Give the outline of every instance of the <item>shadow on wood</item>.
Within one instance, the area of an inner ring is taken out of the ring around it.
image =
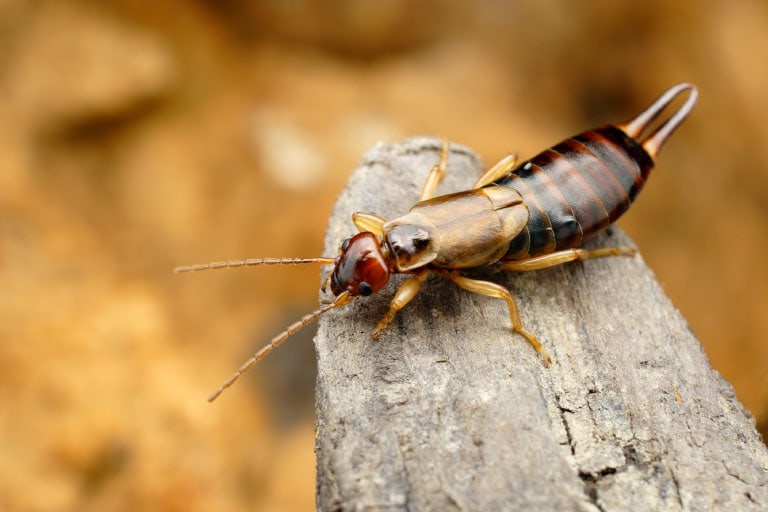
[[[490,278],[509,287],[519,306],[523,325],[538,336],[554,359],[547,369],[524,338],[511,333],[505,302],[473,294],[433,276],[376,342],[368,335],[387,308],[396,285],[323,316],[316,341],[318,355],[317,420],[318,508],[324,510],[765,510],[768,505],[768,451],[755,430],[753,418],[736,400],[732,387],[713,370],[694,335],[639,256],[603,258],[527,273],[497,273]],[[351,222],[352,211],[370,211],[388,218],[405,212],[416,200],[426,173],[437,162],[440,140],[416,137],[397,145],[378,145],[366,155],[337,202],[329,224],[324,254],[336,254],[340,241],[356,231]],[[471,150],[452,144],[448,172],[437,193],[467,189],[483,169]],[[591,247],[627,246],[632,242],[614,227],[587,244]]]

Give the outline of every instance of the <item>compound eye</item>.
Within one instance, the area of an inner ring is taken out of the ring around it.
[[[347,238],[342,242],[341,247],[341,252],[346,251],[349,246],[350,242],[350,238]]]
[[[372,294],[373,292],[373,288],[368,283],[364,281],[359,283],[358,288],[359,294],[362,296],[368,296]]]

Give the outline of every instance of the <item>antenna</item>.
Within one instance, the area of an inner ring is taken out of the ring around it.
[[[258,362],[293,334],[321,315],[332,309],[346,305],[354,298],[350,294],[348,290],[335,297],[334,302],[325,305],[301,318],[275,337],[248,360],[215,391],[209,396],[208,401],[213,402],[225,389],[229,387]],[[335,263],[335,258],[321,257],[314,258],[258,258],[214,262],[175,267],[174,272],[179,273],[195,272],[200,271],[266,265],[292,265],[312,263],[327,265]]]
[[[248,360],[215,391],[209,396],[208,401],[213,402],[224,390],[232,385],[245,373],[249,370],[259,361],[266,357],[272,350],[278,346],[290,336],[321,315],[332,309],[343,306],[351,302],[354,297],[350,295],[350,291],[345,291],[337,296],[334,302],[323,306],[313,312],[306,315],[296,322],[292,324],[285,330],[276,336]]]
[[[214,270],[226,268],[233,268],[266,265],[291,265],[311,263],[315,263],[323,265],[332,264],[335,262],[335,258],[321,257],[315,258],[266,258],[223,261],[175,267],[174,273],[180,273],[193,272],[205,270]]]

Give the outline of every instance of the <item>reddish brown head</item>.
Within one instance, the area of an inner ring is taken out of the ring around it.
[[[369,232],[361,232],[343,242],[340,256],[337,260],[330,282],[332,292],[337,296],[346,290],[353,296],[367,296],[378,291],[385,286],[388,281],[390,273],[387,257],[376,235]]]

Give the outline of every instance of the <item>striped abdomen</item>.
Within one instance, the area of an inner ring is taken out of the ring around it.
[[[568,139],[522,164],[509,176],[499,180],[495,184],[514,188],[520,193],[529,209],[530,217],[526,228],[511,243],[505,259],[520,259],[578,246],[587,238],[597,233],[619,218],[628,208],[644,184],[653,165],[653,159],[639,143],[614,125],[586,132]]]

